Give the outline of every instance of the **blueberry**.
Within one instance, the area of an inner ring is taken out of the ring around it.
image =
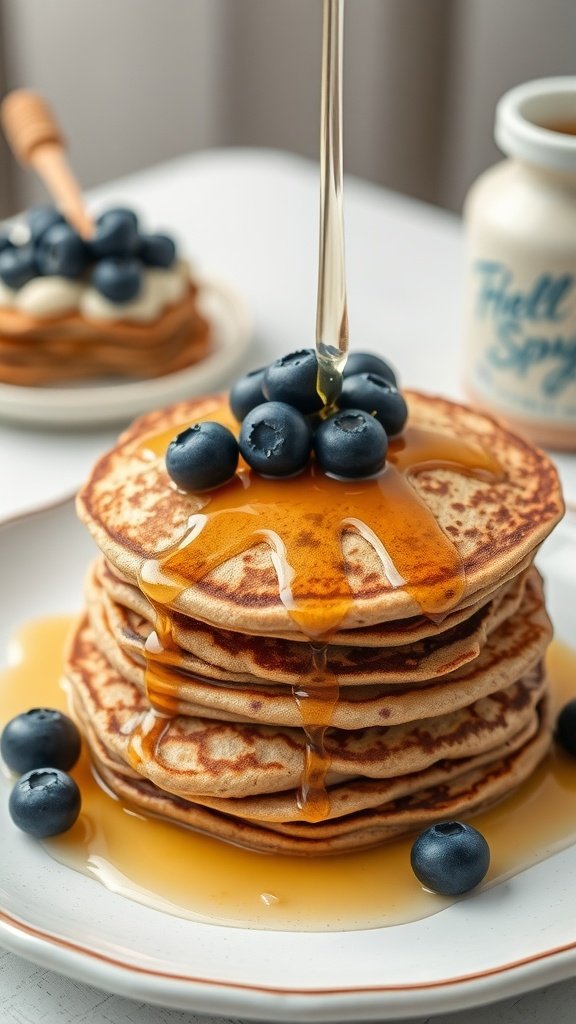
[[[134,212],[128,209],[116,208],[104,212],[97,220],[94,234],[90,241],[90,247],[93,254],[97,259],[109,256],[130,256],[135,254],[140,246],[140,238],[138,232],[138,220]]]
[[[315,412],[322,408],[323,403],[316,389],[318,367],[314,349],[305,349],[285,355],[274,362],[265,370],[263,391],[266,398],[275,402],[286,403],[306,414]]]
[[[219,423],[207,421],[195,425],[183,431],[169,444],[166,455],[166,469],[173,481],[184,491],[202,491],[217,487],[229,481],[235,474],[239,456],[238,444],[232,432]]]
[[[9,798],[9,811],[13,821],[21,830],[37,838],[43,838],[59,834],[69,829],[77,820],[81,806],[80,792],[76,783],[67,773],[52,767],[44,767],[29,772],[22,776],[15,785]]]
[[[73,279],[77,279],[81,277],[85,269],[88,257],[87,246],[75,230],[66,223],[55,223],[44,231],[36,246],[36,259],[41,275],[57,275]]]
[[[348,357],[342,377],[346,378],[361,373],[371,373],[382,377],[397,387],[397,378],[395,373],[391,366],[384,360],[375,354],[362,352],[353,352]]]
[[[142,264],[134,258],[108,257],[99,261],[92,270],[91,281],[96,290],[112,302],[120,304],[134,299],[139,293],[142,283]]]
[[[311,429],[305,417],[296,409],[290,405],[280,402],[272,401],[257,406],[248,412],[242,423],[239,440],[240,452],[248,464],[259,474],[274,477],[290,476],[303,471],[309,459],[311,448]]]
[[[324,471],[339,477],[352,479],[372,476],[383,468],[385,464],[388,442],[385,430],[377,420],[364,410],[341,410],[322,422],[315,432],[313,442],[317,460]]]
[[[161,234],[154,234],[141,236],[140,243],[139,256],[143,263],[150,266],[165,268],[170,267],[174,262],[176,258],[176,247],[173,239],[168,236]]]
[[[341,394],[338,403],[339,407],[345,409],[362,409],[372,414],[382,424],[388,435],[395,435],[402,431],[406,423],[408,412],[405,399],[395,386],[382,377],[371,373],[362,373],[346,378],[343,382]]]
[[[34,708],[13,718],[4,728],[0,741],[0,753],[7,766],[13,771],[19,774],[48,765],[66,771],[73,767],[79,757],[81,746],[81,738],[78,728],[69,717],[57,710],[44,708]]]
[[[0,278],[9,288],[19,289],[30,280],[39,275],[34,252],[31,246],[20,246],[22,247],[6,248],[0,255]]]
[[[8,234],[0,233],[0,254],[6,250],[13,249],[14,247],[13,243],[10,238]]]
[[[576,757],[576,699],[573,699],[564,706],[558,716],[556,726],[556,739],[565,750],[572,755]]]
[[[470,825],[454,821],[444,821],[424,830],[416,839],[411,850],[411,866],[417,878],[426,888],[443,895],[460,895],[467,892],[479,884],[486,875],[490,862],[490,849],[483,835]]]
[[[259,368],[250,372],[235,382],[230,391],[229,402],[232,412],[238,421],[242,421],[247,414],[256,406],[264,403],[265,399],[262,388],[266,368]]]
[[[64,216],[53,206],[37,206],[30,209],[27,216],[28,224],[30,232],[30,240],[34,244],[40,240],[40,239],[47,230],[57,224],[66,224]]]

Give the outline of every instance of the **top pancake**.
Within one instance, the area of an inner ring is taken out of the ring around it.
[[[488,416],[437,397],[408,392],[409,424],[464,443],[474,450],[490,454],[502,471],[498,477],[478,479],[457,469],[432,467],[406,476],[408,484],[431,513],[431,522],[450,540],[461,561],[464,572],[463,587],[454,606],[470,605],[481,591],[489,591],[518,572],[562,515],[562,502],[556,470],[546,456]],[[179,492],[166,473],[163,454],[146,441],[166,432],[166,443],[191,421],[214,418],[221,412],[220,399],[204,399],[148,414],[135,422],[120,438],[118,444],[98,462],[78,498],[78,512],[109,561],[127,579],[136,583],[143,564],[178,544],[186,534],[189,518],[205,505],[205,514],[210,515],[210,494],[201,497]],[[171,599],[170,606],[186,615],[233,630],[274,635],[299,633],[300,627],[281,600],[277,571],[278,552],[254,533],[253,547],[226,559]],[[339,628],[354,629],[418,615],[421,609],[414,593],[406,586],[390,584],[390,571],[369,536],[362,535],[349,518],[340,535],[342,566],[351,595]],[[278,531],[280,539],[284,497],[292,481],[278,483]],[[443,568],[427,565],[428,581],[441,585]],[[413,531],[415,549],[419,542],[419,527]],[[314,530],[323,531],[324,523],[320,516]],[[380,488],[385,495],[387,478],[385,471]]]

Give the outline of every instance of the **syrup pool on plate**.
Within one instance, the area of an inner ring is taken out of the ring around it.
[[[132,810],[98,785],[85,752],[73,773],[82,790],[83,806],[80,818],[70,832],[42,843],[48,856],[99,881],[120,895],[175,915],[218,924],[285,930],[347,930],[393,925],[430,916],[453,902],[423,890],[410,870],[411,838],[397,840],[373,850],[331,857],[301,858],[250,852]],[[482,888],[496,883],[576,842],[576,760],[554,748],[527,783],[495,807],[470,819],[489,841],[492,858],[490,870]],[[67,710],[67,696],[60,684],[63,648],[73,618],[60,617],[34,621],[22,627],[9,646],[9,666],[0,675],[0,728],[14,715],[32,706],[46,705]],[[576,652],[554,643],[548,653],[548,666],[557,708],[576,695]]]

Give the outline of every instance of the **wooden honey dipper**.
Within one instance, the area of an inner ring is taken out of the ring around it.
[[[81,190],[67,160],[65,142],[54,114],[44,99],[37,93],[30,90],[23,89],[12,92],[5,97],[1,105],[0,113],[5,134],[14,154],[21,164],[31,166],[43,181],[58,207],[72,226],[86,239],[92,236],[95,225],[86,210]]]

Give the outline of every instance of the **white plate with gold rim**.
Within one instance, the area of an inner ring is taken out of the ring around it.
[[[145,380],[128,380],[75,383],[65,387],[27,387],[0,383],[0,419],[24,424],[58,426],[97,426],[124,422],[151,409],[223,388],[243,366],[252,338],[253,327],[250,314],[242,298],[228,286],[211,278],[204,278],[199,283],[199,307],[213,326],[214,346],[207,356],[192,366],[164,376]]]
[[[513,995],[573,975],[576,971],[576,845],[500,884],[467,898],[432,917],[399,926],[347,932],[283,932],[227,927],[177,918],[114,895],[97,882],[52,860],[41,847],[10,825],[6,804],[9,782],[0,777],[0,944],[42,965],[110,991],[189,1011],[273,1021],[381,1021],[462,1008]],[[93,548],[68,502],[14,521],[0,529],[0,551],[5,597],[0,625],[0,649],[5,652],[7,639],[22,622],[43,615],[74,611],[80,606],[82,582]],[[576,523],[566,522],[547,543],[540,562],[547,579],[549,605],[560,639],[574,642],[575,585],[569,573],[576,553]]]

